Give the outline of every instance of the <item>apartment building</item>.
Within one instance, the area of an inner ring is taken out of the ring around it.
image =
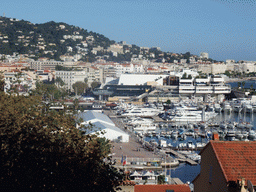
[[[86,71],[56,71],[55,74],[56,80],[58,77],[62,79],[62,81],[66,84],[64,85],[65,89],[70,90],[72,92],[74,91],[73,87],[71,86],[75,83],[79,81],[85,82],[84,81],[84,80],[87,76],[86,75]]]
[[[88,67],[84,69],[86,73],[87,83],[89,87],[90,87],[93,82],[98,82],[103,83],[104,79],[104,70],[103,68],[99,68],[91,66],[89,67]]]
[[[31,61],[30,64],[30,68],[36,70],[55,70],[55,67],[58,65],[63,66],[64,64],[64,62],[52,60],[39,60],[35,61]]]
[[[142,64],[134,64],[131,63],[127,64],[122,64],[116,65],[116,76],[120,77],[121,74],[130,73],[142,73],[144,72],[144,68]]]
[[[179,83],[179,93],[181,94],[188,95],[195,94],[193,95],[210,94],[227,94],[231,92],[231,88],[230,85],[226,85],[223,77],[221,76],[215,75],[211,75],[213,76],[198,77],[184,78],[180,78]]]

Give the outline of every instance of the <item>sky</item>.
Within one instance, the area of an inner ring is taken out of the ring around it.
[[[129,44],[134,44],[143,47],[160,47],[163,52],[183,53],[190,52],[191,54],[200,55],[201,51],[209,53],[209,57],[215,60],[224,61],[228,59],[252,61],[256,61],[256,0],[107,0],[45,0],[41,1],[35,0],[9,0],[1,3],[0,10],[0,16],[4,16],[11,18],[21,19],[35,23],[43,23],[51,21],[61,22],[80,27],[101,34],[114,41],[125,41]]]

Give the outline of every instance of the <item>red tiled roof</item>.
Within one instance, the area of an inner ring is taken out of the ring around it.
[[[256,183],[256,141],[210,141],[210,144],[212,147],[218,160],[224,174],[227,180],[227,182],[240,180],[241,178],[245,178],[246,180],[250,180],[255,187]]]
[[[153,68],[149,67],[151,68],[146,69],[149,70],[158,70]]]
[[[166,190],[173,190],[175,192],[191,192],[190,187],[186,184],[182,185],[135,185],[134,188],[134,192],[157,192],[155,191],[160,192],[166,192]]]
[[[122,182],[121,185],[125,186],[129,185],[133,185],[134,187],[135,183],[134,181],[126,180]]]

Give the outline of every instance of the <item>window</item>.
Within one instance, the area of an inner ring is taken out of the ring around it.
[[[167,188],[166,192],[174,192],[174,190],[168,190]]]
[[[210,165],[209,176],[209,183],[212,183],[212,177],[213,167],[214,166]]]

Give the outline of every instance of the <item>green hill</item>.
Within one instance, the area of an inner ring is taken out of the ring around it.
[[[47,57],[58,60],[60,55],[68,54],[69,55],[74,55],[78,53],[78,52],[85,57],[85,55],[91,57],[91,50],[95,47],[100,46],[106,48],[115,43],[115,41],[112,41],[104,36],[100,34],[93,32],[89,32],[84,29],[64,23],[57,23],[53,21],[41,24],[34,24],[30,22],[22,20],[11,19],[11,18],[0,17],[0,54],[11,54],[15,52],[22,54],[27,54],[36,58],[41,57]],[[73,50],[68,52],[66,47],[72,47]],[[68,36],[65,40],[64,36]],[[82,51],[78,51],[79,48]]]
[[[74,56],[82,61],[94,61],[97,59],[103,59],[109,61],[117,61],[115,62],[129,61],[133,58],[141,58],[151,60],[153,59],[156,62],[167,62],[171,63],[175,60],[186,59],[189,63],[189,58],[193,55],[188,52],[184,54],[175,54],[168,52],[164,52],[157,48],[142,48],[135,45],[128,45],[120,43],[117,43],[101,34],[96,33],[82,28],[61,22],[57,23],[53,21],[40,24],[34,24],[28,21],[13,19],[12,18],[0,17],[0,54],[7,54],[11,55],[14,53],[23,54],[28,57],[32,58],[36,60],[40,57],[45,57],[56,60],[60,60],[62,55],[70,56]],[[199,57],[194,56],[196,60]]]

